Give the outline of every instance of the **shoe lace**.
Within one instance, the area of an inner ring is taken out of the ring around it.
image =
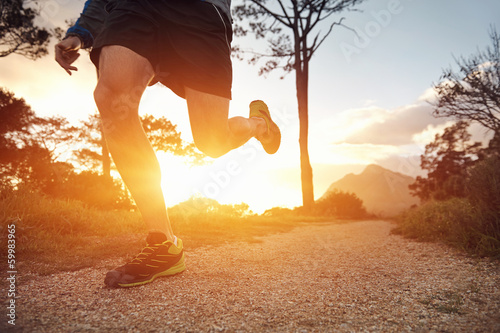
[[[159,247],[159,245],[152,245],[148,244],[147,246],[143,248],[141,252],[132,259],[128,264],[140,264],[145,260],[146,260],[153,254],[154,254]]]

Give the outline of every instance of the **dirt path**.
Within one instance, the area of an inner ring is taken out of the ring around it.
[[[471,259],[441,245],[414,242],[390,234],[392,224],[380,221],[368,221],[345,224],[325,224],[300,227],[288,233],[262,237],[262,243],[230,243],[219,247],[198,249],[187,253],[188,271],[178,276],[159,279],[152,284],[130,289],[105,289],[102,283],[108,267],[113,267],[121,262],[102,263],[102,267],[38,278],[18,287],[21,297],[18,301],[16,329],[28,332],[121,332],[130,331],[145,332],[250,331],[295,332],[324,331],[347,332],[370,331],[398,332],[405,331],[489,332],[500,331],[500,269],[497,261]]]

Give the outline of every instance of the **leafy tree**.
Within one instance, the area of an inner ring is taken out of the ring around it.
[[[421,157],[421,168],[427,171],[427,178],[418,176],[415,182],[409,186],[412,194],[419,197],[425,201],[431,199],[444,200],[454,197],[464,197],[466,194],[465,182],[467,174],[467,170],[473,165],[481,149],[480,142],[470,143],[471,136],[467,130],[469,123],[464,121],[460,121],[455,124],[445,129],[443,134],[436,134],[434,141],[426,145],[424,154]]]
[[[35,116],[29,105],[26,104],[25,100],[14,97],[14,94],[1,87],[0,90],[0,153],[1,151],[0,158],[7,156],[6,150],[11,149],[16,147],[16,135],[28,133],[27,132],[32,120]]]
[[[67,119],[61,116],[53,116],[44,118],[36,117],[32,120],[30,131],[30,135],[24,140],[33,145],[37,145],[46,149],[50,154],[51,160],[56,161],[70,162],[75,146],[78,142],[77,137],[80,130],[76,127],[71,125]]]
[[[46,191],[63,182],[69,173],[73,171],[73,166],[60,156],[69,151],[77,129],[71,125],[62,117],[40,118],[36,116],[33,110],[25,103],[24,99],[15,97],[13,93],[1,88],[0,93],[0,178],[3,188],[7,188],[22,184],[39,188]]]
[[[47,54],[47,47],[51,34],[46,29],[36,26],[34,21],[39,12],[38,10],[25,6],[31,3],[37,4],[35,1],[25,0],[2,0],[0,3],[0,57],[4,57],[13,54],[19,54],[30,59],[35,60]]]
[[[49,150],[38,145],[24,146],[19,152],[20,158],[14,166],[15,173],[15,177],[17,181],[16,187],[19,188],[23,187],[42,192],[53,196],[57,196],[67,183],[70,175],[74,173],[73,165],[69,163],[56,161],[52,159],[52,155]]]
[[[151,115],[146,115],[141,117],[141,122],[146,134],[154,149],[158,151],[169,152],[173,153],[174,155],[186,157],[191,164],[206,164],[205,155],[199,152],[194,144],[195,143],[186,143],[181,138],[181,133],[177,131],[176,126],[164,117],[155,118]]]
[[[493,138],[489,141],[488,146],[483,149],[479,152],[479,160],[483,160],[490,157],[496,157],[500,158],[500,130],[499,132],[495,132]]]
[[[499,236],[500,234],[500,158],[497,156],[493,156],[479,162],[472,168],[467,181],[468,195],[470,201],[477,206],[484,212],[494,213],[497,220],[497,228]]]
[[[77,143],[82,142],[78,138],[79,129],[71,125],[64,117],[39,118],[23,99],[16,98],[13,94],[1,88],[0,95],[0,190],[4,191],[23,188],[32,191],[39,191],[54,197],[76,199],[94,207],[108,208],[130,207],[131,203],[128,194],[119,181],[103,176],[91,171],[77,173],[72,163],[75,152],[81,152]]]
[[[29,132],[29,127],[31,126],[31,122],[35,117],[34,113],[24,100],[16,98],[14,94],[0,87],[0,177],[3,187],[8,186],[14,181],[15,175],[15,169],[14,165],[18,164],[21,157],[20,150],[23,140]]]
[[[451,117],[459,120],[472,121],[477,122],[499,135],[500,131],[500,37],[494,28],[491,28],[490,37],[492,45],[474,55],[467,58],[462,57],[456,60],[459,70],[458,72],[448,69],[444,70],[439,83],[434,86],[437,96],[437,102],[435,105],[434,115],[438,117]]]
[[[141,117],[143,128],[154,149],[158,151],[169,152],[178,156],[184,156],[192,164],[201,164],[205,163],[205,156],[196,149],[194,143],[186,143],[181,138],[181,133],[177,131],[176,126],[164,117],[156,118],[151,115],[146,115]],[[100,117],[97,113],[89,116],[88,120],[83,122],[79,133],[80,147],[75,153],[79,163],[84,167],[88,169],[95,170],[101,165],[103,175],[110,177],[111,163],[111,158],[103,135]]]
[[[80,141],[85,143],[75,153],[80,164],[86,168],[92,170],[96,170],[101,164],[102,168],[102,174],[106,177],[111,177],[111,158],[103,134],[101,121],[99,114],[91,114],[87,121],[82,121],[81,131],[78,137]]]
[[[128,191],[124,187],[121,181],[98,173],[94,171],[87,170],[80,173],[71,173],[68,177],[67,181],[58,193],[53,194],[53,196],[78,200],[85,203],[86,205],[103,209],[111,209],[124,208],[129,209],[133,207]]]
[[[308,106],[309,64],[312,57],[332,31],[335,25],[342,25],[344,17],[333,21],[333,15],[353,8],[364,0],[314,0],[290,1],[280,0],[276,1],[260,0],[242,0],[242,4],[234,6],[234,15],[241,23],[235,27],[235,35],[245,36],[249,30],[258,38],[265,38],[269,47],[269,52],[265,53],[251,52],[254,56],[250,59],[250,63],[256,63],[263,58],[268,59],[260,70],[260,74],[265,74],[280,68],[286,73],[296,71],[296,86],[300,127],[299,140],[300,152],[303,205],[306,210],[311,209],[314,203],[313,182],[313,175],[308,152]],[[322,21],[329,21],[326,30],[321,30]],[[248,19],[248,27],[242,27],[243,19]],[[235,51],[242,51],[237,46]]]

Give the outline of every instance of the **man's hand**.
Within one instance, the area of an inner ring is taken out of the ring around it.
[[[78,69],[71,65],[80,55],[78,52],[81,47],[81,40],[75,36],[71,36],[58,43],[55,47],[55,59],[64,70],[70,75],[73,73],[70,71],[77,71]]]

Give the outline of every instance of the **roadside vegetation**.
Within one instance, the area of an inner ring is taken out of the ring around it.
[[[24,189],[6,192],[4,189],[0,197],[0,222],[2,244],[7,239],[8,225],[15,225],[17,269],[25,273],[50,274],[56,272],[91,267],[104,260],[132,257],[144,246],[147,231],[139,213],[133,209],[102,209],[77,200],[56,198],[35,190]],[[326,215],[302,216],[301,209],[273,208],[260,215],[254,214],[246,204],[232,205],[223,205],[214,200],[200,197],[193,198],[168,209],[174,231],[184,242],[187,252],[202,246],[215,246],[235,241],[259,242],[259,237],[275,233],[286,232],[305,223],[318,222],[341,223],[346,220],[344,215],[341,220],[330,214]]]
[[[468,178],[466,178],[465,191],[466,195],[462,197],[453,196],[443,200],[431,199],[419,207],[406,212],[398,218],[399,225],[395,232],[424,241],[441,241],[454,246],[474,255],[500,258],[500,158],[492,157],[484,161],[479,162],[469,172]]]
[[[426,177],[417,177],[416,182],[409,186],[413,193],[421,199],[423,204],[402,214],[398,219],[399,225],[396,232],[409,237],[427,241],[440,241],[453,245],[474,255],[500,258],[500,95],[500,37],[493,27],[490,33],[492,45],[467,59],[461,58],[457,60],[458,72],[448,69],[444,71],[440,82],[434,88],[437,95],[434,116],[451,118],[458,121],[435,136],[435,140],[427,145],[421,159],[421,168],[427,172]],[[471,135],[467,132],[470,123],[479,124],[493,135],[485,148],[478,142],[471,142]]]

